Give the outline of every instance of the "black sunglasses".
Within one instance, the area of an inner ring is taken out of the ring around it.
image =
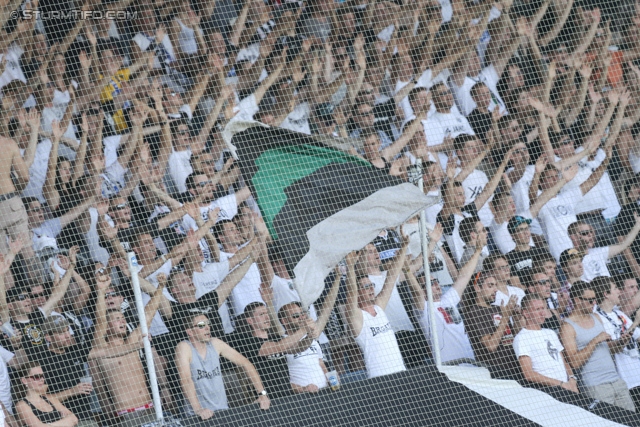
[[[208,181],[204,181],[197,183],[198,186],[202,188],[206,187],[209,184],[211,184],[211,182],[209,179]]]

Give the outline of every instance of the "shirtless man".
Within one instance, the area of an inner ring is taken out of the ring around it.
[[[0,162],[0,252],[5,253],[9,250],[6,237],[8,235],[14,240],[21,237],[24,242],[29,241],[29,234],[26,211],[19,196],[29,182],[29,170],[21,155],[19,148],[14,140],[0,136],[0,152],[4,153]],[[35,256],[30,245],[26,245],[21,252],[26,259]]]
[[[106,312],[105,292],[109,285],[107,281],[102,282],[98,279],[98,295],[96,307],[97,318],[94,345],[100,348],[109,348],[113,350],[125,346],[130,347],[130,352],[118,357],[108,358],[97,358],[97,368],[95,374],[98,378],[97,383],[104,385],[98,392],[104,412],[115,419],[116,424],[123,427],[132,427],[156,421],[152,400],[147,387],[145,371],[137,351],[142,347],[142,335],[139,327],[129,334],[126,325],[126,321],[123,314],[118,309]],[[145,313],[148,327],[160,304],[166,279],[165,274],[158,274],[159,287],[145,308]]]

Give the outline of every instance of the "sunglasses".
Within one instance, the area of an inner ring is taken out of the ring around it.
[[[119,204],[115,206],[115,209],[118,210],[122,210],[128,207],[128,204],[126,203],[122,204]]]
[[[196,184],[200,187],[203,188],[212,183],[211,182],[210,180],[206,180],[208,181],[203,181]]]
[[[373,283],[369,283],[367,284],[363,284],[361,287],[361,289],[366,290],[368,290],[374,287]]]
[[[203,329],[211,325],[209,321],[201,321],[194,325],[193,324],[193,328]]]
[[[112,298],[120,296],[121,295],[117,292],[109,292],[105,294],[105,298]]]
[[[45,378],[44,374],[37,374],[33,375],[25,377],[36,381],[42,380],[46,379]]]
[[[577,298],[583,301],[588,302],[590,304],[594,304],[596,303],[596,299],[595,297],[591,298],[587,298],[579,297]]]

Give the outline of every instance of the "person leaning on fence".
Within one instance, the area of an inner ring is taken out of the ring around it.
[[[185,397],[185,413],[189,416],[197,415],[204,420],[211,418],[215,411],[229,409],[222,375],[221,356],[237,366],[242,368],[252,384],[258,397],[257,402],[264,411],[270,408],[270,401],[267,395],[262,393],[265,389],[257,371],[250,361],[220,339],[211,336],[210,322],[207,317],[201,314],[195,314],[184,318],[188,340],[178,344],[176,351],[176,364],[180,378],[181,389]]]

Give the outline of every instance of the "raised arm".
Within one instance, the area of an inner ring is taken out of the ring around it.
[[[408,236],[402,236],[402,245],[400,249],[397,253],[392,263],[391,268],[389,268],[385,282],[381,291],[377,296],[375,300],[375,304],[384,310],[391,296],[394,287],[405,261],[406,253],[409,244],[409,240]]]
[[[247,273],[253,262],[253,260],[250,256],[246,261],[229,273],[223,280],[218,287],[214,290],[218,296],[218,304],[220,308],[230,295],[232,291],[235,287],[244,277]]]
[[[43,189],[43,193],[48,205],[55,210],[59,206],[60,196],[55,186],[57,167],[59,142],[63,132],[58,121],[53,121],[51,125],[53,133],[52,142],[52,147],[49,155],[46,178]]]
[[[640,218],[636,212],[634,212],[634,219],[635,221],[634,226],[627,236],[625,236],[621,243],[615,245],[609,246],[609,250],[608,257],[610,259],[616,256],[624,251],[631,246],[632,243],[634,242],[640,231]]]
[[[68,288],[71,279],[75,270],[79,248],[78,246],[73,246],[69,251],[69,267],[62,278],[56,283],[55,283],[50,296],[41,309],[47,318],[59,302],[64,296]]]
[[[564,10],[562,12],[558,18],[555,24],[550,31],[549,31],[542,37],[538,39],[538,44],[541,46],[547,46],[551,41],[555,39],[560,32],[564,26],[568,18],[572,8],[574,0],[568,0]]]
[[[363,316],[362,312],[358,306],[358,293],[359,293],[355,270],[356,261],[359,257],[359,252],[351,252],[346,258],[347,275],[346,282],[347,292],[345,310],[345,314],[347,322],[354,336],[358,336],[362,330],[363,322]]]
[[[474,253],[467,263],[460,269],[458,276],[453,285],[452,288],[454,288],[461,298],[475,271],[480,258],[480,256],[484,247],[487,243],[487,233],[482,233],[476,240],[476,244]]]
[[[331,288],[324,301],[322,306],[319,310],[319,314],[316,323],[316,328],[319,332],[323,331],[329,319],[334,307],[337,297],[340,285],[341,279],[341,274],[338,266],[335,270],[335,277],[334,282]]]
[[[411,140],[417,131],[422,128],[422,120],[426,119],[427,109],[428,111],[429,102],[427,101],[425,110],[416,113],[416,118],[409,127],[405,129],[401,136],[393,143],[389,146],[383,149],[380,154],[382,158],[388,162],[391,162],[405,147]]]
[[[479,210],[485,205],[488,200],[494,193],[511,158],[516,146],[514,146],[507,152],[502,162],[489,182],[485,187],[481,193],[477,196],[474,202],[477,210]]]

